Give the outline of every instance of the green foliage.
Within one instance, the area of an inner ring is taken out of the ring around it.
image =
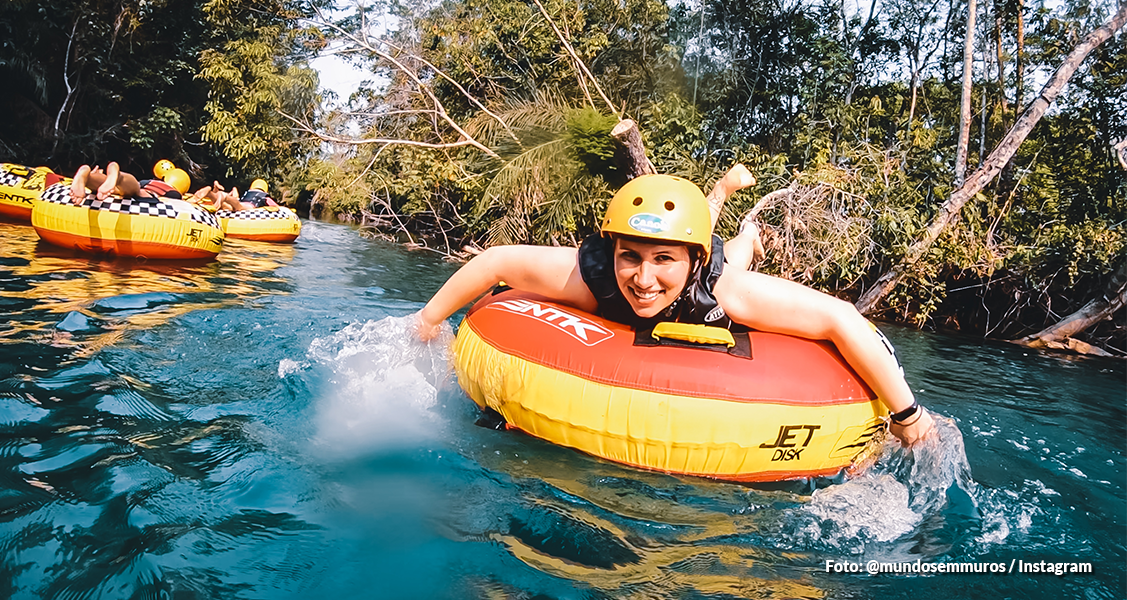
[[[158,137],[165,134],[173,134],[182,127],[183,121],[180,114],[171,108],[157,106],[147,115],[134,121],[127,122],[126,126],[130,134],[130,143],[139,150],[146,151],[152,149]]]
[[[580,80],[573,60],[534,4],[515,0],[468,0],[443,2],[432,9],[429,2],[408,3],[399,8],[400,17],[408,20],[397,41],[402,48],[417,48],[427,60],[463,86],[470,95],[488,104],[503,103],[507,98],[528,99],[547,90],[555,90],[575,105],[583,103],[606,109],[595,89]],[[580,2],[543,0],[542,4],[561,30],[566,31],[571,45],[597,78],[616,106],[634,107],[649,101],[650,93],[666,75],[665,69],[677,67],[669,58],[674,49],[667,42],[668,8],[658,0],[584,0]],[[435,85],[451,113],[461,118],[476,112],[476,108],[445,80]]]
[[[310,120],[319,104],[317,73],[306,65],[306,42],[319,36],[318,31],[294,27],[295,20],[308,14],[311,4],[304,2],[276,2],[267,4],[266,10],[249,3],[232,0],[210,0],[203,5],[203,13],[208,23],[224,33],[216,41],[225,40],[216,47],[204,49],[199,56],[200,68],[196,78],[207,83],[210,95],[203,109],[208,118],[201,131],[204,140],[216,145],[228,162],[227,177],[282,179],[300,167],[315,146],[307,137],[294,135],[293,122],[284,115]]]
[[[489,181],[475,205],[469,232],[486,231],[486,244],[500,244],[526,242],[549,243],[573,243],[592,232],[609,195],[605,177],[613,175],[613,146],[608,132],[618,120],[599,113],[587,107],[571,108],[559,100],[546,97],[535,103],[517,103],[498,115],[511,125],[519,140],[518,144],[501,143],[503,138],[492,139],[501,151],[501,162],[494,171],[486,171]]]
[[[588,107],[568,111],[566,118],[566,141],[571,147],[577,160],[587,167],[588,173],[602,177],[607,180],[613,180],[618,173],[614,160],[615,148],[610,132],[619,120],[612,116],[605,115]]]
[[[83,164],[116,160],[132,173],[146,173],[157,158],[168,158],[189,170],[197,180],[228,176],[240,179],[261,176],[283,182],[315,147],[277,114],[278,109],[308,117],[317,105],[317,76],[304,63],[316,46],[317,32],[298,27],[300,19],[328,0],[49,0],[45,2],[8,2],[0,4],[0,75],[9,87],[0,99],[0,151],[19,162],[45,164],[66,173]]]
[[[11,2],[0,4],[0,75],[7,85],[0,107],[5,119],[0,122],[0,146],[21,162],[51,165],[65,172],[83,162],[116,159],[128,168],[147,168],[153,156],[182,157],[185,142],[200,123],[198,107],[207,91],[192,81],[196,55],[202,46],[203,28],[196,1],[168,0],[159,3],[136,0],[52,0],[48,2]]]

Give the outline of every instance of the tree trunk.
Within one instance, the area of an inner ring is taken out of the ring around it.
[[[910,81],[910,87],[911,91],[910,96],[910,107],[907,128],[909,132],[911,132],[917,103],[917,85],[919,69],[913,65]]]
[[[1039,332],[1014,341],[1021,345],[1037,348],[1045,348],[1068,349],[1084,351],[1084,347],[1079,347],[1075,340],[1069,339],[1074,335],[1101,321],[1110,318],[1117,311],[1127,304],[1127,264],[1123,264],[1114,274],[1104,294],[1094,299],[1079,310],[1067,316],[1059,322]],[[1097,349],[1094,352],[1090,350],[1084,353],[1107,354]]]
[[[656,170],[646,155],[640,133],[635,122],[630,119],[623,119],[610,132],[615,141],[615,157],[617,165],[623,170],[627,180],[631,180],[641,175],[648,174],[655,174]]]
[[[1023,92],[1024,52],[1024,20],[1023,16],[1024,0],[1016,0],[1016,41],[1015,74],[1015,111],[1020,111],[1023,107]]]
[[[1127,3],[1123,3],[1111,19],[1085,37],[1069,54],[1055,72],[1038,96],[1021,116],[980,168],[973,173],[962,187],[956,189],[918,239],[913,242],[899,263],[879,277],[875,284],[859,298],[856,304],[859,311],[865,314],[872,313],[901,280],[907,270],[923,256],[945,228],[954,220],[966,202],[992,181],[1013,156],[1018,148],[1089,53],[1109,38],[1127,22]]]
[[[1008,109],[1005,95],[1004,72],[1004,59],[1002,41],[1002,18],[1003,11],[1002,0],[994,0],[995,26],[994,31],[997,66],[998,90],[998,96],[1001,113],[1000,123],[1004,129],[1006,125]]]
[[[57,149],[62,136],[64,126],[69,126],[69,116],[68,107],[75,96],[77,89],[77,82],[72,85],[70,74],[70,62],[72,54],[78,53],[73,49],[74,43],[77,36],[77,28],[79,23],[79,19],[77,16],[68,39],[66,54],[63,66],[63,80],[66,90],[66,94],[57,114],[54,125],[54,145],[52,151],[52,155]],[[67,123],[63,123],[64,112],[68,114]]]
[[[957,189],[964,183],[969,143],[969,133],[971,122],[971,106],[973,86],[973,51],[975,32],[976,0],[969,0],[966,33],[964,48],[962,91],[960,110],[960,126],[955,165],[954,185]]]

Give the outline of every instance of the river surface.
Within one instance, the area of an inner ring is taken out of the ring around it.
[[[215,262],[184,265],[91,259],[45,246],[29,226],[0,223],[0,598],[94,599],[455,598],[512,599],[694,598],[1126,598],[1127,372],[1122,361],[1045,355],[1015,347],[885,326],[919,399],[941,417],[941,439],[907,454],[889,442],[870,471],[847,481],[748,486],[634,470],[480,423],[480,414],[452,379],[444,344],[420,345],[406,336],[408,319],[456,268],[434,255],[364,238],[347,226],[307,221],[296,245],[230,241]],[[1003,573],[849,573],[854,563],[934,570],[940,565],[965,563]],[[1089,573],[1018,572],[1056,569],[1090,564]]]

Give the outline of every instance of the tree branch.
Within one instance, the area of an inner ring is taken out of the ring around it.
[[[1055,324],[1039,332],[1014,341],[1020,345],[1037,348],[1070,349],[1086,353],[1107,354],[1106,352],[1080,346],[1071,337],[1097,323],[1109,318],[1127,304],[1127,264],[1123,264],[1110,280],[1106,292],[1099,297],[1092,300],[1079,310],[1065,317]]]
[[[534,0],[540,11],[564,46],[566,50],[571,57],[581,68],[582,74],[586,74],[595,88],[610,110],[611,114],[618,116],[619,112],[610,101],[599,85],[596,79],[584,63],[578,56],[566,38],[549,15],[539,0]]]
[[[459,83],[450,77],[444,72],[422,57],[415,55],[409,55],[414,59],[419,61],[431,69],[437,74],[453,85],[472,103],[501,125],[514,141],[521,143],[519,139],[504,120],[484,106],[477,98],[473,96]]]
[[[390,139],[370,138],[358,139],[333,136],[317,131],[300,119],[279,110],[279,114],[293,122],[299,130],[312,135],[326,142],[350,145],[358,145],[381,144],[386,146],[391,145],[404,145],[421,147],[433,149],[453,148],[467,146],[484,147],[472,139],[464,139],[457,142],[443,143],[434,143],[402,139]],[[490,155],[497,156],[491,152]]]
[[[457,142],[440,144],[394,139],[368,140],[349,140],[316,132],[311,127],[289,115],[282,114],[298,124],[300,129],[310,133],[321,139],[338,143],[355,144],[364,144],[373,143],[410,145],[431,148],[449,148],[461,146],[472,146],[494,158],[501,158],[494,151],[480,143],[460,126],[447,112],[444,106],[428,85],[421,80],[417,73],[398,59],[369,41],[366,25],[362,25],[360,37],[332,23],[318,8],[317,13],[320,22],[362,49],[392,64],[414,83],[417,90],[429,99],[434,108],[430,113],[445,123],[460,135],[462,139]],[[449,81],[454,81],[428,62],[409,55],[409,57],[419,60],[429,66],[435,73]],[[462,91],[466,93],[464,89],[459,86]],[[436,121],[436,134],[438,129]]]
[[[615,142],[615,156],[616,162],[626,175],[627,181],[645,174],[656,174],[656,169],[646,155],[645,148],[639,131],[635,122],[630,119],[622,119],[611,131],[611,135]]]

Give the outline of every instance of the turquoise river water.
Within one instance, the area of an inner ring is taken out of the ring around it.
[[[43,245],[27,225],[0,224],[0,598],[92,599],[459,598],[508,599],[700,598],[1127,598],[1127,472],[1127,372],[1122,361],[1043,355],[1008,345],[886,327],[920,401],[942,417],[941,440],[907,454],[889,442],[872,469],[849,481],[749,486],[635,470],[481,424],[481,415],[455,383],[443,343],[424,346],[407,337],[407,320],[456,268],[432,254],[365,239],[350,227],[308,221],[294,246],[230,240],[215,262],[179,265],[89,259]],[[926,571],[866,575],[864,568],[882,564]],[[935,572],[953,563],[1002,572]]]

